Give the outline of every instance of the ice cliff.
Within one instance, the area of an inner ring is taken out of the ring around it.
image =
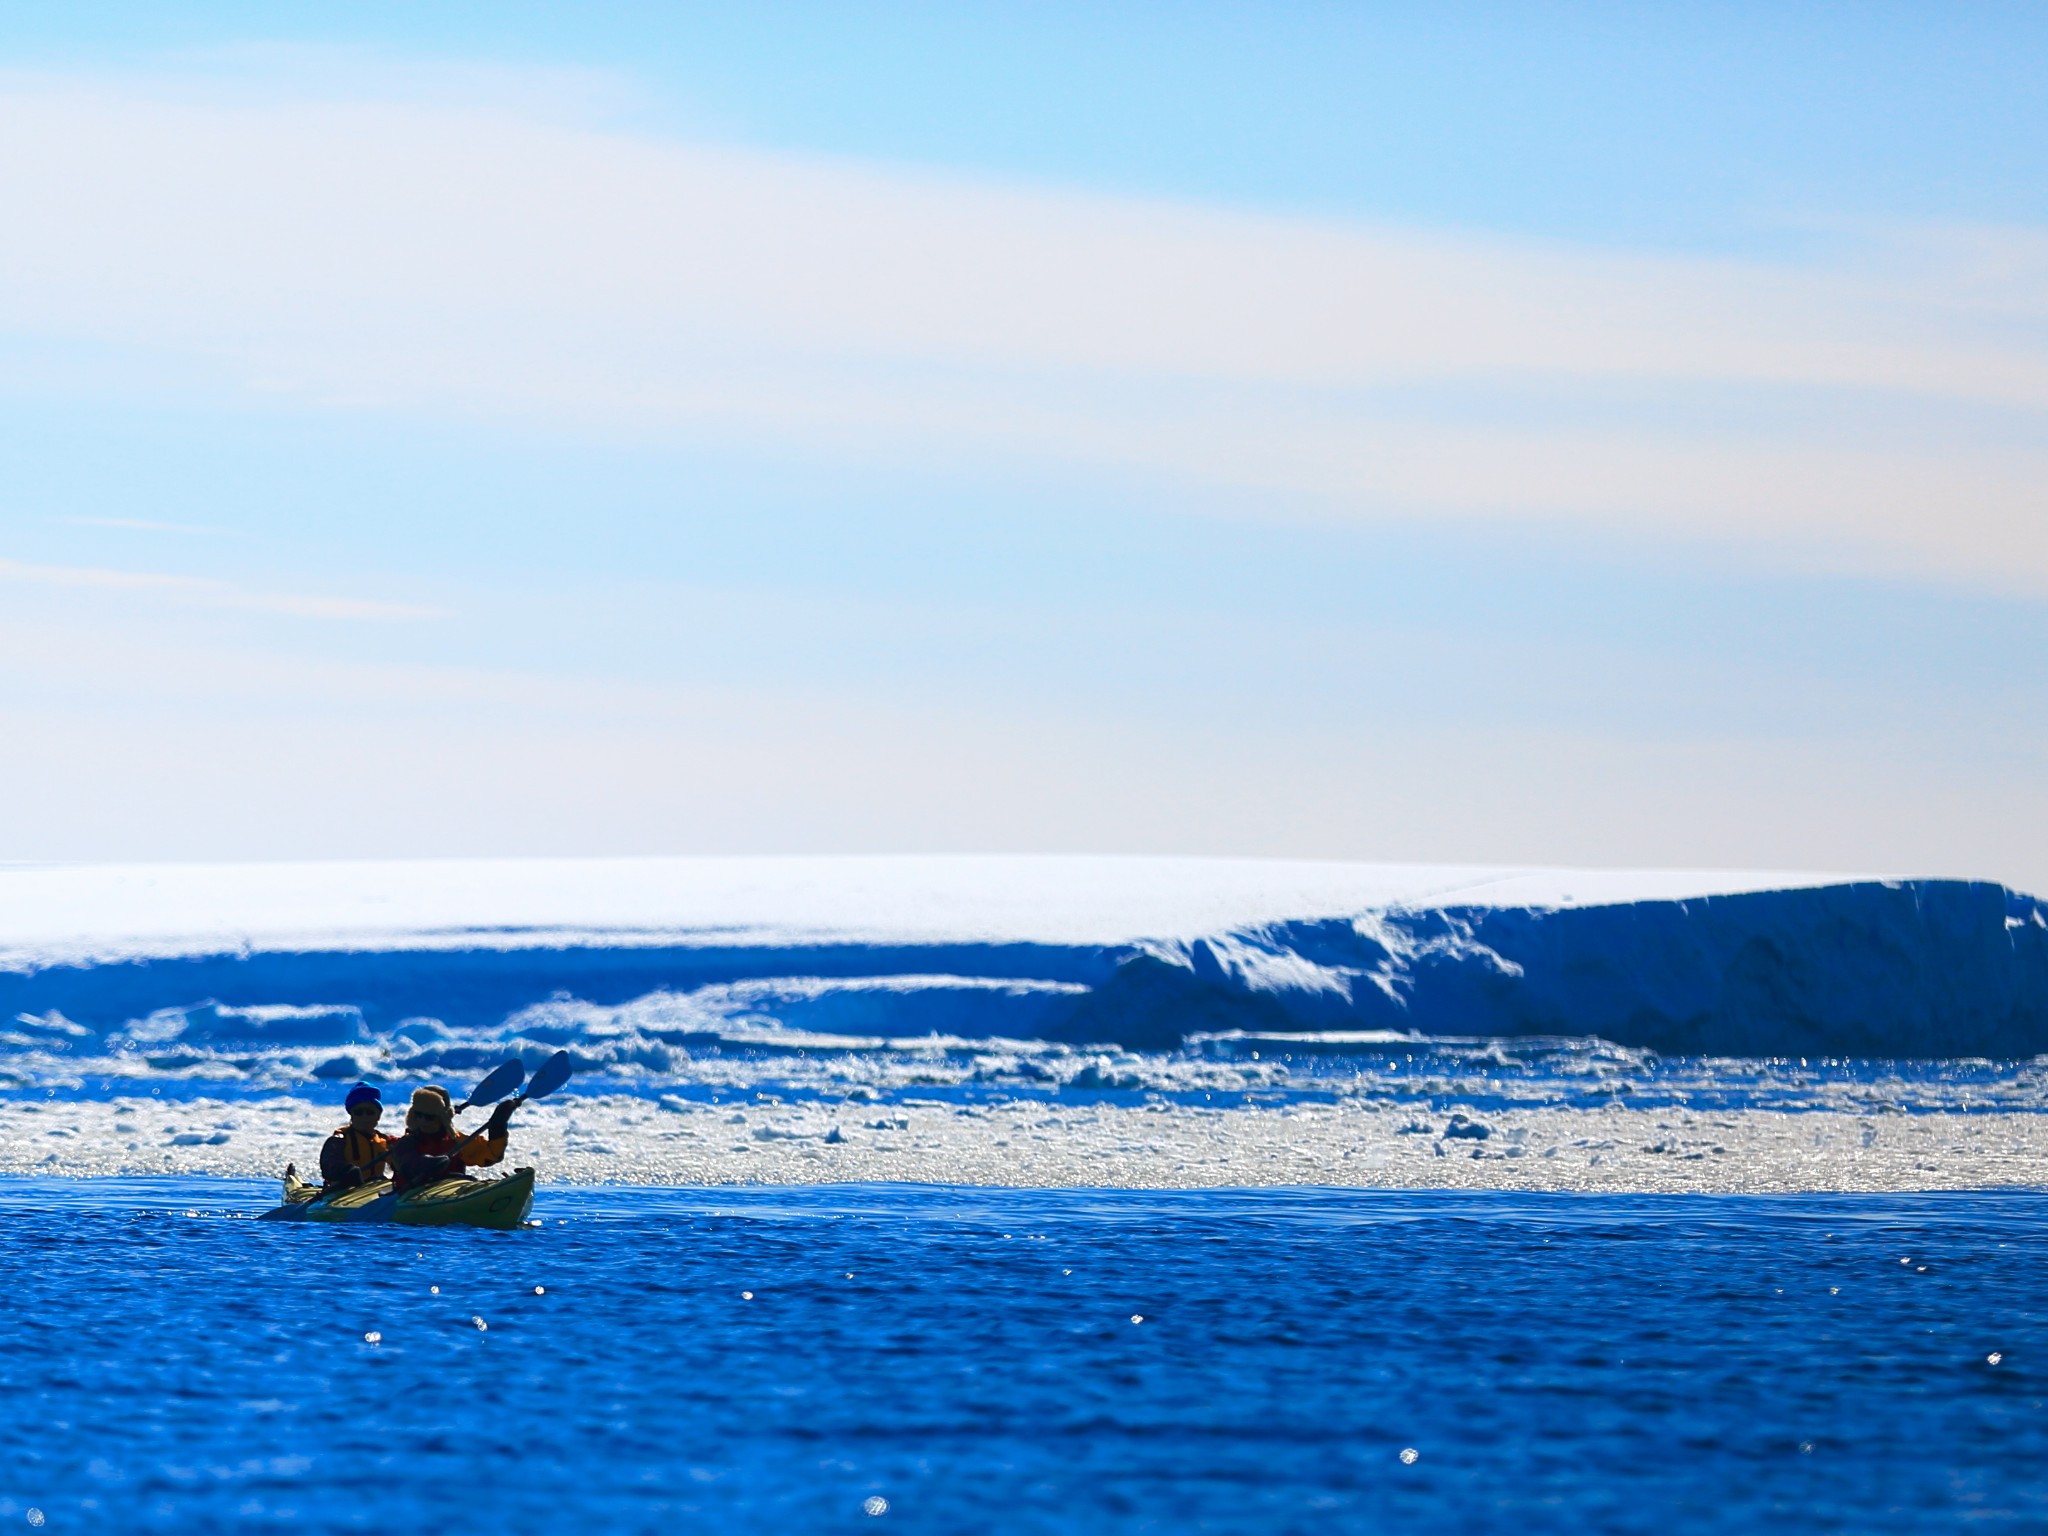
[[[1508,870],[1215,860],[1039,858],[822,860],[645,860],[0,869],[0,1053],[56,1058],[163,1062],[283,1054],[332,1075],[355,1070],[354,1048],[435,1050],[444,1063],[503,1040],[555,1041],[613,1061],[766,1032],[1034,1039],[1160,1050],[1214,1031],[1386,1031],[1435,1036],[1589,1036],[1672,1054],[2026,1057],[2048,1051],[2048,908],[1992,883],[1712,873]]]

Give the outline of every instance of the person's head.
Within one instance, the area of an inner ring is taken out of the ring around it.
[[[356,1129],[367,1131],[373,1129],[379,1122],[383,1109],[380,1090],[368,1084],[360,1082],[346,1094],[344,1103],[351,1123]]]
[[[412,1095],[406,1118],[406,1129],[409,1134],[429,1136],[449,1133],[452,1129],[453,1117],[452,1101],[447,1089],[429,1084],[418,1089]]]

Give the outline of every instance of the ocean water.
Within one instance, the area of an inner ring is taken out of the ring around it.
[[[2036,1192],[1761,1196],[1337,1190],[1029,1190],[876,1184],[744,1189],[542,1188],[532,1228],[510,1233],[256,1224],[274,1184],[221,1178],[0,1180],[0,1524],[60,1531],[927,1531],[1911,1531],[2048,1527],[2048,1195]]]

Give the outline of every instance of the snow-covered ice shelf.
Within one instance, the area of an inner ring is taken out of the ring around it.
[[[1191,1034],[1231,1029],[1591,1036],[1676,1053],[2026,1056],[2048,1049],[2048,916],[2036,900],[1988,883],[1667,872],[1501,870],[1216,860],[1043,858],[506,862],[0,869],[0,1018],[18,1018],[18,1052],[171,1065],[171,1058],[266,1059],[289,1076],[386,1056],[427,1061],[485,1042],[569,1045],[594,1063],[661,1071],[667,1053],[744,1026],[897,1036],[936,1032],[1171,1049]]]
[[[907,859],[618,861],[0,869],[0,1172],[276,1174],[287,1160],[308,1165],[346,1081],[467,1083],[502,1057],[569,1050],[579,1066],[574,1092],[521,1113],[519,1156],[568,1181],[729,1183],[852,1180],[1151,1186],[1289,1184],[1586,1189],[1897,1189],[2040,1182],[2048,1128],[2048,919],[2035,899],[1988,883],[1743,874],[1543,871],[1170,859]]]

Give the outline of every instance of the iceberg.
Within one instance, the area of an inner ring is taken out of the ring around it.
[[[2024,1057],[2048,1052],[2048,914],[2037,899],[1990,882],[1721,872],[1605,871],[1212,859],[1049,857],[456,861],[0,867],[0,1057],[19,1079],[89,1061],[164,1072],[274,1056],[299,1075],[338,1076],[375,1056],[456,1066],[489,1058],[489,1042],[534,1041],[650,1071],[706,1043],[952,1037],[1160,1051],[1239,1034],[1311,1039],[1587,1037],[1661,1053],[1758,1057]]]

